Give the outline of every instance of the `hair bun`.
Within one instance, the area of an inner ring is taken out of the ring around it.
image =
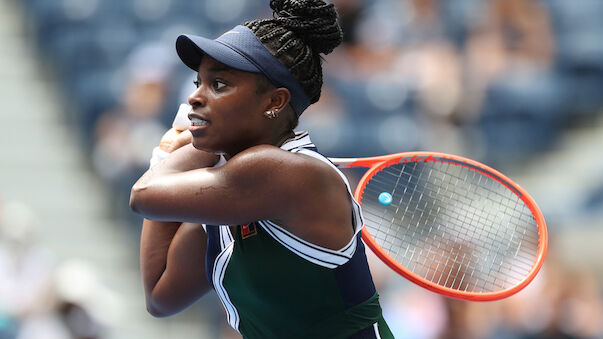
[[[270,0],[270,6],[274,12],[274,16],[276,21],[285,28],[293,32],[317,53],[329,54],[342,42],[342,32],[337,20],[337,13],[333,4],[328,4],[321,0]]]

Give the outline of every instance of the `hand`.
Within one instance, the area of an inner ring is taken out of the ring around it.
[[[159,147],[163,151],[170,153],[178,149],[187,144],[191,143],[192,139],[192,133],[188,130],[181,131],[171,128],[164,134],[160,142]]]

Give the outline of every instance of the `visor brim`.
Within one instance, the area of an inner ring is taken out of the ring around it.
[[[262,73],[256,66],[245,57],[225,44],[215,40],[208,39],[203,37],[191,35],[180,35],[176,41],[176,47],[177,53],[183,63],[193,70],[198,71],[203,56],[207,55],[221,63],[232,68],[243,71],[257,73]]]

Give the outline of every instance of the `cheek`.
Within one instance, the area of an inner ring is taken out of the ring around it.
[[[220,114],[226,123],[240,122],[243,124],[250,124],[263,114],[262,109],[255,97],[244,96],[240,96],[232,99],[228,100],[222,105],[220,105]]]

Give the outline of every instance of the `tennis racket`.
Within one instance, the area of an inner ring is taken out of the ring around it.
[[[329,158],[339,168],[369,167],[357,186],[354,196],[361,205],[365,221],[361,237],[377,256],[391,268],[409,280],[434,292],[453,298],[477,301],[497,300],[511,296],[522,289],[533,280],[541,267],[546,254],[548,238],[544,217],[535,202],[525,190],[501,173],[479,162],[455,155],[431,152],[410,152],[375,157],[346,159]]]

